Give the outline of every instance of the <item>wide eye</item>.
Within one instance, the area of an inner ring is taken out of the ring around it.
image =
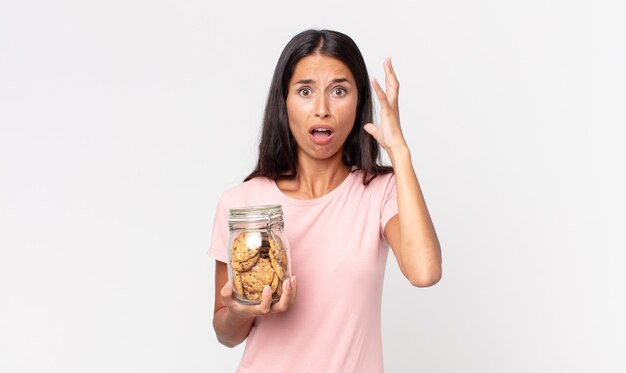
[[[347,92],[346,91],[343,87],[337,87],[332,90],[332,94],[336,96],[345,96]]]
[[[312,93],[311,89],[307,87],[303,87],[298,90],[298,94],[303,97],[307,97],[311,95]]]

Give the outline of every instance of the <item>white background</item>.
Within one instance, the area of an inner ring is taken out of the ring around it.
[[[626,214],[626,11],[619,1],[469,1],[457,0],[406,2],[319,1],[302,5],[292,1],[211,3],[207,1],[69,1],[0,0],[0,372],[234,372],[243,348],[227,349],[216,342],[212,324],[214,262],[206,255],[216,201],[222,190],[239,182],[252,170],[267,89],[280,51],[292,36],[306,28],[331,28],[349,34],[361,48],[372,75],[382,78],[382,60],[391,55],[400,80],[402,124],[443,247],[444,277],[438,285],[427,289],[411,288],[390,256],[383,299],[383,334],[386,371],[392,372],[626,372],[625,238]]]

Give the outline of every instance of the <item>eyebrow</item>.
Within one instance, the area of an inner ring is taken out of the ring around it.
[[[351,81],[346,78],[336,78],[332,80],[331,83],[345,83],[352,84]],[[311,79],[303,79],[294,83],[293,85],[302,84],[308,84],[315,83],[315,81]]]

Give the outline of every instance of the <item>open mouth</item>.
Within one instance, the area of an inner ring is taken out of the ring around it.
[[[313,137],[318,138],[322,138],[329,137],[332,135],[332,131],[322,128],[315,128],[310,132]]]
[[[331,143],[334,136],[334,132],[331,126],[321,124],[316,124],[311,126],[309,134],[311,140],[314,144],[321,145],[325,145]]]

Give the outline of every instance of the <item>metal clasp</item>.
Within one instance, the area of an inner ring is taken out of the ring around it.
[[[275,224],[277,219],[275,219],[280,217],[280,214],[276,213],[269,213],[268,215],[267,230],[269,233],[272,239],[276,245],[279,250],[282,250],[281,243],[282,245],[282,241],[276,239],[273,232],[273,227]]]

